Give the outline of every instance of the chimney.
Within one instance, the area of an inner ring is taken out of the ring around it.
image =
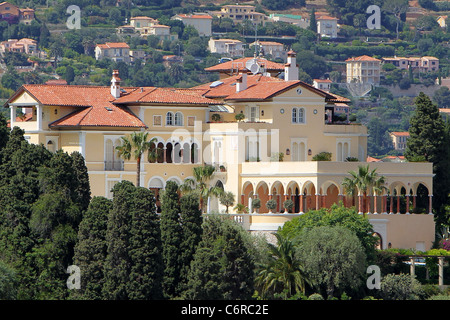
[[[121,91],[120,84],[121,81],[119,77],[119,71],[117,70],[113,70],[111,82],[111,94],[114,98],[118,99],[121,95]]]
[[[298,66],[296,62],[296,53],[292,50],[290,50],[287,54],[287,62],[285,65],[285,81],[298,80],[299,70]]]
[[[236,92],[240,92],[247,89],[247,71],[245,70],[244,69],[242,73],[240,73],[240,74],[236,81]]]

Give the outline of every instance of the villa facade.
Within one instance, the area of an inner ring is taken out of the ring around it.
[[[50,85],[23,85],[5,104],[11,111],[10,126],[23,128],[28,142],[44,145],[51,150],[78,151],[84,156],[90,177],[92,195],[111,197],[111,188],[121,180],[136,181],[136,160],[122,161],[114,147],[121,145],[121,138],[137,131],[146,131],[157,140],[152,147],[158,147],[159,157],[150,163],[146,158],[141,164],[141,186],[154,190],[157,197],[168,181],[174,181],[180,184],[192,176],[193,168],[206,164],[214,165],[217,169],[210,183],[236,195],[236,200],[249,208],[249,213],[235,215],[250,231],[273,232],[286,221],[313,209],[323,208],[341,202],[348,207],[355,206],[358,212],[368,216],[384,248],[388,246],[429,249],[434,239],[434,221],[432,211],[432,163],[367,163],[367,128],[362,125],[330,120],[338,112],[337,105],[349,103],[348,99],[319,89],[293,78],[297,67],[295,52],[289,52],[284,72],[285,79],[258,72],[259,68],[242,68],[234,74],[214,82],[187,89],[147,87],[123,87],[117,70],[113,74],[110,87]],[[364,207],[359,205],[361,195],[347,196],[343,186],[344,178],[360,165],[368,165],[386,178],[384,191],[379,194],[367,194]],[[208,212],[224,212],[224,208],[215,197],[208,200]],[[323,152],[331,153],[331,161],[314,161],[314,156]],[[289,198],[295,203],[292,212],[286,213],[282,203]],[[276,209],[270,211],[265,204],[270,198],[277,201]],[[257,210],[251,206],[254,198],[260,198],[262,206]],[[16,113],[19,108],[26,116],[27,122]],[[244,119],[236,121],[235,114],[243,114]]]

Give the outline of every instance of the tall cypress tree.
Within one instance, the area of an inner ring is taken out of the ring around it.
[[[181,259],[182,251],[181,245],[182,243],[182,230],[180,222],[180,210],[178,190],[178,185],[172,181],[168,181],[164,192],[161,198],[161,236],[163,249],[164,273],[164,279],[163,286],[165,295],[172,298],[178,296],[178,288],[180,281],[180,275],[182,263]]]
[[[250,299],[254,291],[254,262],[250,250],[250,244],[243,235],[244,230],[233,221],[228,220],[217,217],[210,217],[203,223],[203,232],[202,239],[194,255],[189,275],[188,288],[185,293],[185,297],[189,299],[224,299],[228,300],[245,299]]]
[[[179,290],[181,292],[186,290],[190,265],[198,245],[201,239],[202,231],[202,221],[203,223],[202,213],[199,206],[199,196],[194,193],[189,193],[180,197],[180,208],[182,231],[182,241],[181,246],[182,250],[181,257],[180,283]]]
[[[161,251],[162,251],[161,235],[159,219],[156,213],[156,201],[153,192],[148,189],[141,187],[137,187],[133,195],[133,202],[130,209],[132,218],[131,225],[129,247],[129,255],[131,260],[130,279],[128,290],[128,295],[130,299],[148,300],[159,299],[163,298],[162,291],[162,283],[164,270]]]
[[[112,208],[112,201],[103,197],[94,197],[91,201],[84,215],[79,227],[78,238],[74,253],[74,264],[78,266],[82,271],[81,284],[80,290],[73,290],[74,298],[88,299],[93,300],[102,299],[102,288],[104,281],[104,264],[107,253],[106,233],[107,227],[107,221],[109,213]]]
[[[77,152],[73,152],[70,156],[71,156],[73,163],[73,169],[75,173],[78,182],[74,189],[77,199],[77,201],[80,205],[82,210],[84,211],[88,208],[91,198],[91,194],[90,183],[89,179],[88,170],[85,163],[85,160],[81,153]]]
[[[436,215],[436,222],[441,223],[448,224],[448,218],[445,217],[444,208],[448,200],[448,196],[450,189],[448,184],[449,176],[449,156],[448,145],[450,141],[447,133],[445,129],[445,125],[438,108],[431,100],[428,96],[421,92],[415,100],[416,110],[410,121],[410,130],[409,128],[410,137],[407,142],[407,146],[404,154],[408,161],[427,161],[433,163],[433,172],[435,176],[433,180],[433,205]]]
[[[130,235],[130,225],[131,217],[130,209],[133,205],[133,200],[132,195],[135,189],[134,185],[128,181],[123,181],[116,184],[113,189],[113,207],[108,217],[106,238],[107,244],[107,254],[104,271],[105,277],[105,283],[103,287],[103,297],[110,300],[125,300],[129,299],[127,290],[129,279],[131,264],[131,260],[129,255]]]

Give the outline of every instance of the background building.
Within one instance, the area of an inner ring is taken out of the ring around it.
[[[350,58],[346,60],[346,82],[348,83],[357,82],[355,83],[371,84],[378,85],[380,82],[381,64],[381,60],[366,55]]]
[[[173,15],[172,19],[182,21],[184,25],[194,27],[198,32],[200,36],[205,36],[210,37],[212,34],[212,16],[208,14],[178,14],[174,16]]]

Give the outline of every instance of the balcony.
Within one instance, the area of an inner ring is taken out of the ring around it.
[[[124,169],[124,161],[120,160],[117,160],[113,161],[104,161],[104,170],[107,171],[123,171]]]

